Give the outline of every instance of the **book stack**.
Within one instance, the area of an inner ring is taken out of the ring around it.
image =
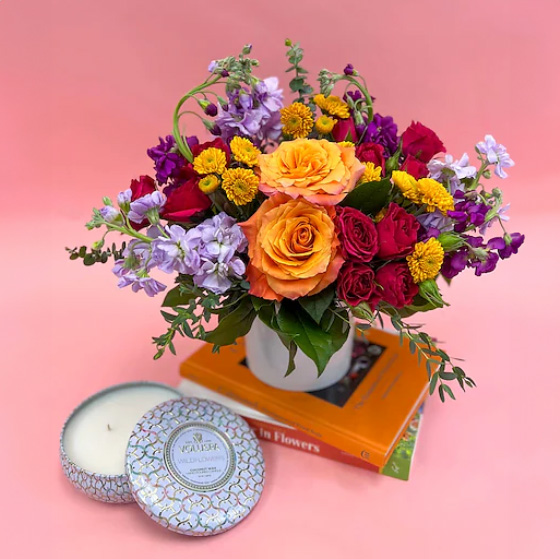
[[[398,336],[380,330],[370,330],[355,340],[352,363],[346,376],[336,385],[314,392],[290,392],[268,386],[253,376],[246,364],[244,344],[222,348],[219,354],[212,353],[211,345],[205,345],[182,363],[180,371],[182,379],[179,388],[185,395],[212,399],[229,407],[246,419],[260,439],[401,479],[408,480],[415,449],[422,413],[422,404],[428,392],[428,381],[425,368],[406,348],[400,345]]]

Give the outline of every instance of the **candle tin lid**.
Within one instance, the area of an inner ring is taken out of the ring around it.
[[[139,505],[154,521],[171,530],[185,535],[202,536],[218,534],[233,528],[249,514],[261,496],[264,480],[264,462],[260,445],[252,430],[242,418],[224,406],[211,401],[195,398],[166,401],[145,414],[136,426],[128,443],[126,469],[133,495]]]

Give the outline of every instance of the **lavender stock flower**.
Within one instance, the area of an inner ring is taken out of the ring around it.
[[[191,252],[196,253],[200,261],[199,267],[192,265],[193,280],[195,284],[217,294],[222,294],[232,285],[231,277],[241,277],[245,271],[245,264],[236,254],[245,250],[247,246],[247,240],[242,231],[233,218],[223,212],[206,220],[194,228],[189,230],[185,238],[186,245]]]
[[[114,206],[106,205],[99,210],[101,215],[106,222],[111,223],[116,223],[122,220],[121,214]]]
[[[219,107],[215,125],[224,140],[228,140],[236,135],[250,137],[258,141],[278,139],[281,133],[280,110],[283,105],[282,89],[278,89],[278,78],[271,77],[259,82],[249,91],[244,89],[228,92],[228,102],[227,107]]]
[[[130,204],[130,210],[127,217],[134,223],[141,224],[146,217],[153,225],[159,221],[159,211],[164,205],[166,201],[166,196],[162,193],[158,191],[154,191],[139,198]]]
[[[448,181],[450,193],[453,195],[458,190],[464,190],[461,180],[475,177],[477,173],[476,167],[469,165],[469,160],[468,156],[465,152],[459,160],[455,160],[451,154],[445,154],[443,159],[438,158],[434,158],[428,162],[427,167],[430,172],[429,177],[444,184]]]
[[[502,144],[498,144],[492,135],[486,135],[484,141],[477,143],[476,148],[479,153],[486,155],[486,158],[489,164],[496,166],[494,171],[497,176],[504,179],[508,176],[504,169],[516,165],[507,152],[507,149]]]
[[[200,267],[200,258],[197,252],[191,250],[188,245],[187,236],[187,231],[178,225],[172,225],[165,230],[169,237],[165,237],[161,236],[152,243],[154,259],[157,264],[158,268],[166,273],[173,273],[174,271],[184,274],[193,274],[195,270]]]

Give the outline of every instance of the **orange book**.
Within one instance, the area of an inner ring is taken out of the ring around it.
[[[380,468],[384,466],[427,395],[428,379],[424,364],[419,365],[416,356],[410,354],[407,347],[400,345],[398,336],[382,331],[373,329],[366,332],[365,338],[358,337],[355,344],[352,367],[342,381],[332,387],[315,392],[290,392],[268,386],[255,377],[246,366],[243,341],[237,345],[220,348],[220,354],[213,354],[211,345],[207,344],[181,364],[181,376],[261,412],[267,416],[307,433],[312,437]]]

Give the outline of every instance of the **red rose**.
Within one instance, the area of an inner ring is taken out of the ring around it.
[[[197,157],[200,153],[206,149],[211,147],[215,148],[220,149],[225,152],[228,166],[230,162],[230,148],[221,138],[217,138],[212,141],[207,142],[193,146],[191,149],[193,157]]]
[[[417,179],[424,178],[428,176],[429,172],[427,165],[423,162],[415,158],[408,155],[402,165],[400,169],[403,171],[405,171],[412,176]]]
[[[341,243],[342,251],[345,260],[350,260],[360,262],[370,262],[377,253],[378,249],[378,238],[376,228],[371,218],[354,208],[348,207],[337,207],[337,214],[336,223],[338,231],[338,236]]]
[[[130,186],[132,193],[131,201],[134,201],[143,196],[152,193],[156,189],[156,185],[154,179],[148,176],[140,176],[139,179],[132,179]]]
[[[379,287],[381,299],[396,308],[401,308],[407,305],[411,304],[418,291],[418,287],[414,282],[412,276],[406,263],[398,262],[391,262],[378,269],[375,275],[375,279]]]
[[[410,126],[405,130],[402,136],[402,152],[406,157],[410,156],[425,163],[429,162],[432,157],[438,153],[446,151],[444,145],[435,133],[430,129],[426,127],[419,122],[412,122]]]
[[[191,216],[209,208],[211,204],[211,199],[198,188],[198,178],[192,178],[172,189],[166,189],[167,200],[160,213],[163,218],[175,222],[187,222]]]
[[[338,120],[333,129],[332,132],[333,139],[337,142],[346,141],[350,141],[356,143],[358,139],[358,137],[354,122],[352,118],[347,118],[349,119]]]
[[[356,147],[356,156],[360,162],[364,163],[368,162],[372,162],[377,166],[381,166],[384,173],[385,169],[385,160],[383,156],[384,151],[384,147],[378,144],[371,142],[367,142],[360,145]]]
[[[394,203],[390,203],[384,216],[377,225],[377,229],[379,248],[377,254],[378,258],[386,260],[401,258],[411,253],[416,242],[420,225],[418,221],[411,215],[398,205]]]
[[[337,280],[337,293],[339,298],[345,301],[351,306],[356,306],[363,302],[368,303],[372,309],[377,305],[380,300],[379,290],[376,281],[376,273],[368,266],[361,263],[351,262],[347,262],[342,267]]]

